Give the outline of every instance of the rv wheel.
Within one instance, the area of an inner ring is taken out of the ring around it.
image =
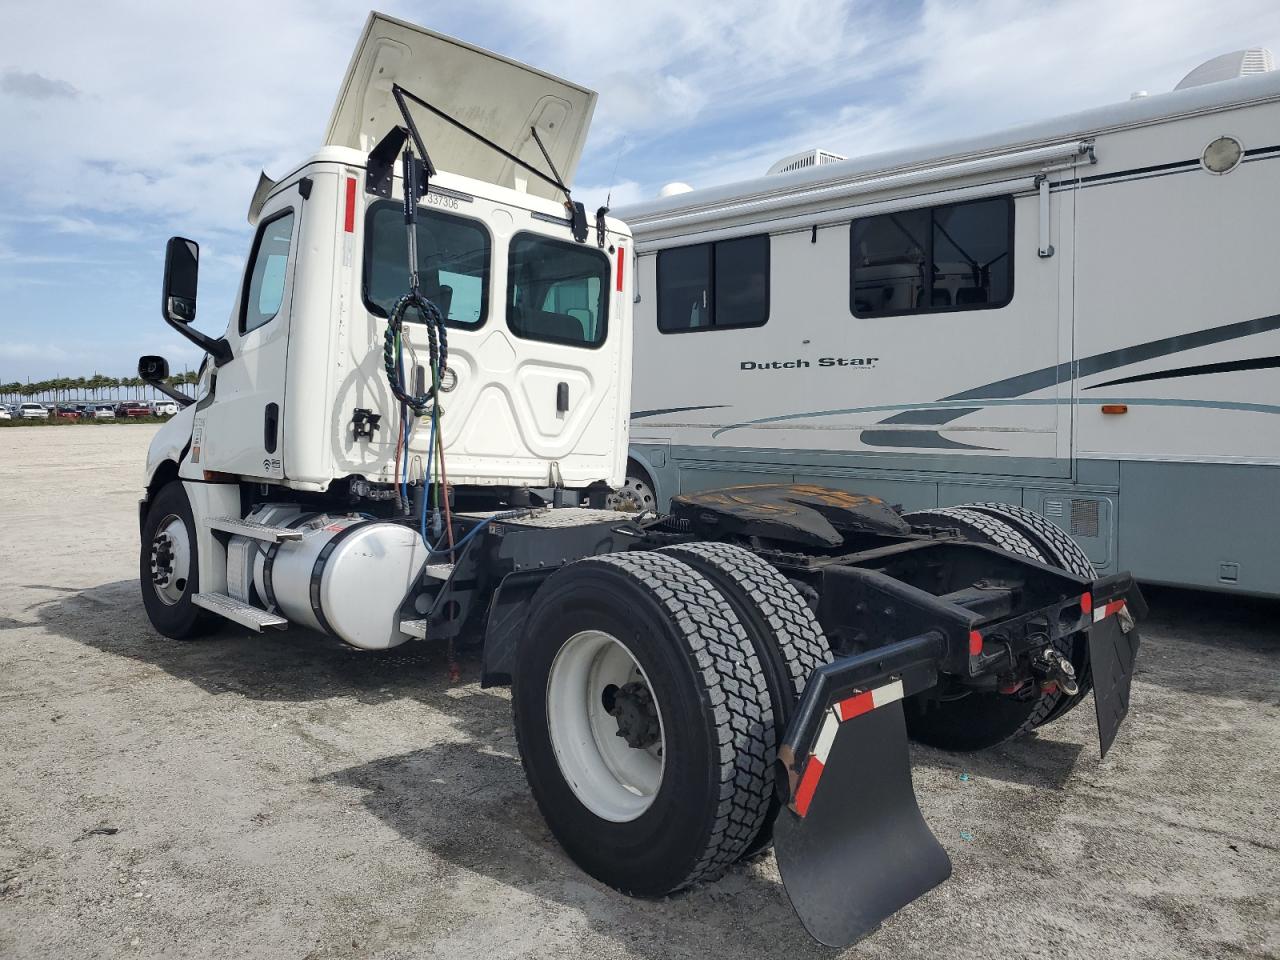
[[[648,477],[633,464],[629,462],[627,476],[621,488],[611,493],[606,502],[608,508],[622,512],[637,513],[652,512],[656,510],[656,498],[652,484]]]
[[[152,624],[159,633],[174,639],[192,639],[207,634],[216,628],[218,621],[214,615],[194,605],[191,599],[197,591],[199,576],[195,529],[191,508],[181,481],[174,481],[161,488],[151,502],[142,527],[139,575],[145,609]]]
[[[592,876],[628,894],[661,896],[722,874],[760,833],[772,795],[774,719],[758,659],[736,615],[707,579],[672,556],[638,552],[590,558],[567,565],[547,579],[533,600],[514,679],[513,714],[522,763],[533,794],[551,830],[569,855]]]
[[[966,751],[984,749],[1002,742],[1044,723],[1065,697],[1060,693],[1021,692],[1012,694],[985,693],[955,688],[949,692],[933,690],[909,698],[904,705],[909,735],[915,740],[945,750]],[[950,507],[917,511],[902,515],[914,527],[939,527],[953,529],[966,539],[997,546],[1006,551],[1044,563],[1048,562],[1036,545],[1009,523],[993,515],[963,508]],[[1059,637],[1054,647],[1070,659],[1073,646],[1071,637]]]

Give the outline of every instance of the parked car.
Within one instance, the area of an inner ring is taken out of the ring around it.
[[[108,403],[91,403],[86,405],[82,415],[84,419],[114,419],[116,415],[116,409],[114,404]]]
[[[76,420],[80,419],[80,410],[76,405],[68,404],[59,404],[54,407],[52,412],[55,419]]]
[[[47,419],[50,414],[49,409],[38,403],[25,403],[20,405],[19,412],[19,417],[23,419]]]
[[[134,418],[152,416],[150,405],[146,402],[140,401],[124,401],[116,405],[114,412],[115,417],[120,418]]]
[[[178,411],[178,406],[175,400],[169,399],[151,401],[151,407],[154,415],[160,417],[167,417],[176,415]]]
[[[10,420],[14,418],[11,410],[8,405],[0,405],[0,420]]]

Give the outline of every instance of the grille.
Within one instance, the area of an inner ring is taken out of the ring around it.
[[[1099,533],[1099,504],[1098,500],[1072,499],[1070,513],[1070,532],[1072,536],[1087,537],[1097,537]]]

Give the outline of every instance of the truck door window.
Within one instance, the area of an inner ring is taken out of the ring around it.
[[[451,325],[472,328],[482,326],[487,314],[490,244],[488,231],[478,222],[421,206],[418,212],[417,238],[419,279],[423,295],[436,304]],[[367,309],[377,316],[387,317],[398,299],[408,292],[409,279],[406,229],[400,203],[378,202],[372,205],[368,214],[364,274],[364,298]],[[421,321],[411,310],[406,318],[411,321]]]
[[[286,282],[286,272],[295,217],[293,210],[288,210],[263,224],[258,233],[251,256],[245,291],[241,301],[240,332],[244,334],[264,325],[273,319],[281,310]]]
[[[610,261],[596,249],[528,233],[520,233],[512,239],[509,256],[507,318],[510,331],[521,338],[589,347],[598,347],[606,338]]]
[[[857,318],[981,309],[1008,305],[1012,296],[1013,199],[1007,196],[922,209],[896,212],[855,220],[851,227],[851,310]]]
[[[768,235],[756,235],[711,243],[665,249],[657,253],[658,329],[666,334],[706,329],[726,329],[761,326],[768,321],[770,306],[770,240]]]

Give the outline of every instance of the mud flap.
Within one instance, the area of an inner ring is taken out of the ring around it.
[[[1132,678],[1140,639],[1139,632],[1127,613],[1109,615],[1095,623],[1089,631],[1088,640],[1101,756],[1105,757],[1129,708]]]
[[[841,721],[841,705],[829,706],[812,754],[808,758],[792,802],[780,810],[773,829],[776,858],[786,892],[802,924],[815,939],[830,947],[846,947],[873,932],[885,919],[950,876],[951,862],[923,819],[914,794],[902,701],[897,700]]]

